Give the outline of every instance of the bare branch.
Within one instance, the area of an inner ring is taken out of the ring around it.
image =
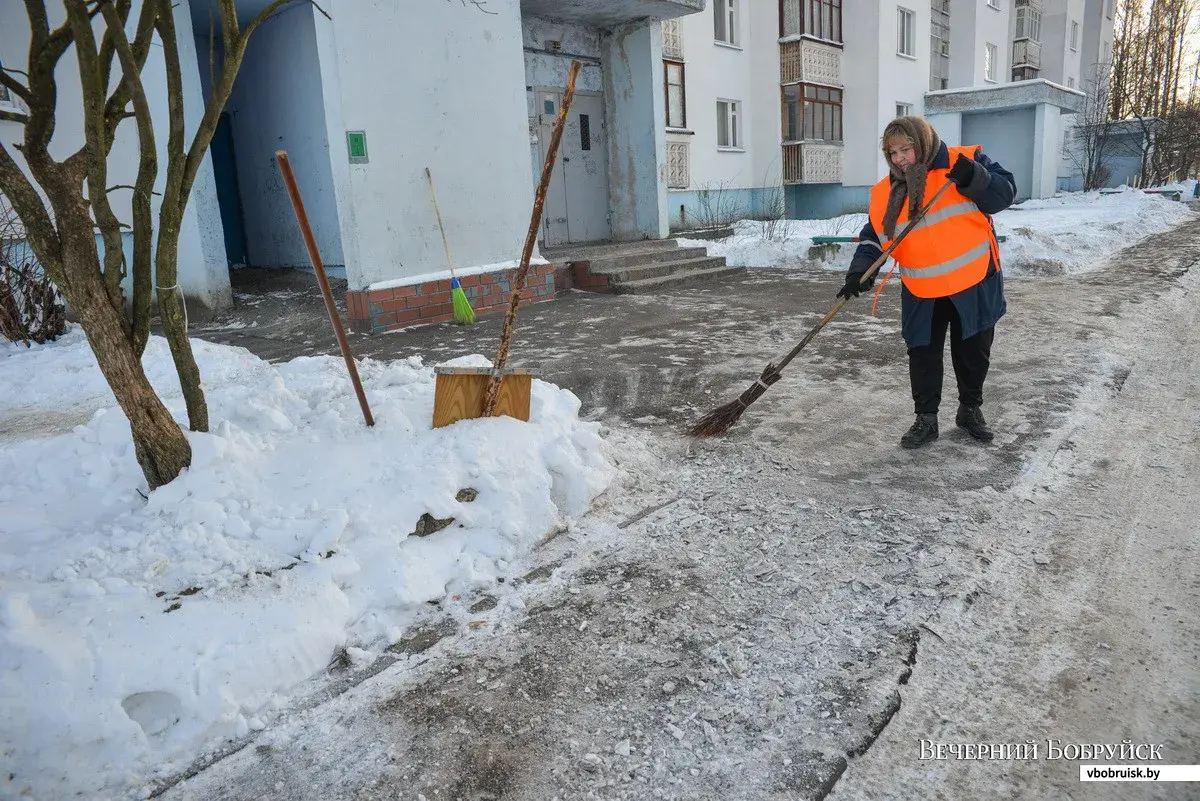
[[[106,3],[104,12],[109,28],[107,39],[111,41],[122,67],[122,85],[132,97],[139,140],[139,166],[132,200],[133,222],[133,312],[131,326],[131,343],[137,355],[141,356],[148,340],[153,291],[152,239],[154,230],[151,197],[158,172],[157,150],[152,113],[140,74],[142,64],[125,34],[124,25],[118,10]],[[171,9],[163,7],[161,13],[171,13]]]
[[[132,185],[124,184],[118,184],[110,187],[106,190],[109,193],[120,190],[131,190],[137,192],[141,191],[144,192],[145,190]],[[161,196],[161,193],[152,190],[149,194],[156,196]]]
[[[0,108],[0,120],[15,122],[24,124],[30,120],[28,114],[22,111],[16,110],[4,109]]]
[[[7,68],[0,66],[0,85],[2,85],[15,95],[28,103],[30,98],[30,91],[28,87],[15,79],[12,75],[24,75],[28,80],[28,75],[20,71]]]
[[[24,226],[26,233],[54,282],[64,285],[62,270],[61,245],[52,218],[42,198],[29,179],[12,157],[4,144],[0,142],[0,190],[8,199]]]
[[[168,187],[167,200],[177,199],[180,216],[186,207],[192,186],[202,164],[222,113],[229,98],[251,37],[257,28],[285,7],[297,3],[307,3],[329,19],[328,14],[313,0],[273,0],[239,32],[230,37],[230,31],[237,31],[235,0],[217,0],[224,34],[224,55],[220,78],[212,82],[212,94],[188,151],[179,191],[176,196]],[[171,22],[170,44],[166,33],[161,33],[168,62],[168,77],[172,73],[171,60],[178,61],[173,22]],[[168,105],[173,109],[174,103]]]
[[[460,2],[465,8],[469,5],[473,6],[478,10],[483,13],[491,15],[496,15],[497,13],[486,8],[487,2],[489,0],[460,0]]]
[[[155,22],[160,6],[160,0],[144,0],[140,13],[134,40],[131,45],[136,70],[122,68],[122,79],[105,104],[105,118],[106,154],[111,151],[115,138],[115,132],[121,121],[135,115],[127,111],[127,106],[133,98],[133,88],[130,81],[136,80],[140,82],[140,76],[149,54],[155,30]],[[124,26],[120,30],[124,35]]]
[[[106,87],[95,36],[91,23],[92,15],[85,0],[63,0],[73,37],[81,84],[85,143],[80,152],[68,160],[86,167],[88,198],[103,241],[103,271],[105,288],[110,302],[124,319],[124,300],[121,287],[124,260],[120,225],[106,193],[107,177],[104,107]],[[116,11],[110,3],[105,2],[100,6],[115,15]]]

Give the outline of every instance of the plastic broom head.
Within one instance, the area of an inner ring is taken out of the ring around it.
[[[456,277],[453,277],[451,284],[451,295],[453,306],[454,321],[459,324],[474,324],[476,320],[476,316],[465,293]]]

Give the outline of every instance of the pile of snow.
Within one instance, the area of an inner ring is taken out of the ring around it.
[[[1135,189],[1115,194],[1074,193],[1043,200],[1029,200],[995,216],[997,232],[1008,237],[1001,250],[1005,270],[1010,274],[1037,272],[1080,274],[1102,268],[1119,251],[1150,236],[1173,228],[1194,214],[1185,204]]]
[[[793,267],[809,263],[809,249],[813,246],[813,236],[856,237],[867,220],[867,214],[850,214],[834,218],[819,220],[780,220],[768,222],[745,220],[735,223],[733,235],[717,241],[678,239],[679,247],[707,247],[710,256],[725,257],[729,265],[758,268]]]
[[[1082,273],[1102,267],[1114,253],[1149,236],[1170,229],[1193,214],[1184,203],[1134,190],[1113,194],[1075,193],[1045,200],[1028,200],[995,216],[997,233],[1008,237],[1000,248],[1005,270],[1014,276],[1027,272]],[[734,235],[718,241],[679,239],[680,247],[706,246],[712,256],[724,256],[730,265],[763,268],[792,268],[815,267],[845,270],[857,245],[848,244],[809,255],[814,236],[856,237],[867,218],[865,214],[852,214],[826,220],[784,220],[775,222],[741,221],[734,226]]]
[[[340,358],[302,358],[275,367],[240,349],[194,341],[214,422],[212,434],[189,434],[194,453],[191,470],[149,496],[134,456],[127,423],[113,403],[84,338],[76,331],[45,347],[0,346],[0,421],[8,414],[102,406],[88,422],[65,434],[0,446],[0,725],[0,774],[5,796],[98,797],[102,789],[136,792],[150,776],[179,768],[214,740],[262,728],[299,682],[323,671],[339,648],[376,650],[395,642],[428,602],[506,577],[547,534],[570,524],[615,478],[596,425],[578,420],[580,402],[571,392],[534,380],[530,422],[495,417],[431,429],[434,374],[417,359],[362,364],[362,376],[378,425],[367,430]],[[147,371],[178,420],[186,417],[165,342],[155,337],[146,354]],[[422,513],[457,523],[424,538],[410,535]],[[478,491],[473,501],[455,499],[465,487]],[[480,355],[453,362],[488,365]]]

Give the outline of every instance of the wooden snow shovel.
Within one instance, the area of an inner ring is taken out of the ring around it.
[[[545,200],[582,63],[574,61],[571,66],[535,197],[530,223],[520,263],[512,281],[512,291],[497,354],[492,367],[436,367],[433,427],[437,428],[463,419],[507,415],[523,421],[529,420],[533,372],[526,368],[512,368],[506,366],[517,312],[528,273]]]

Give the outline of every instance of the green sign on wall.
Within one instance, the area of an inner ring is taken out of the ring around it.
[[[349,158],[349,162],[353,164],[363,164],[368,163],[368,155],[366,137],[365,131],[347,131],[347,143]]]

